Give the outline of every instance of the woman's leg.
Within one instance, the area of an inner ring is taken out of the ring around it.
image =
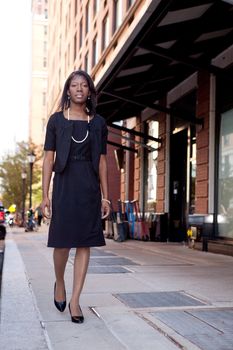
[[[71,299],[70,304],[71,312],[72,316],[79,316],[81,315],[81,311],[79,307],[79,300],[80,296],[84,283],[88,267],[90,254],[90,248],[77,248],[75,257],[74,262],[74,271],[73,286],[73,290]]]
[[[66,264],[69,256],[69,248],[54,248],[53,258],[54,260],[54,265],[56,280],[56,284],[55,297],[56,301],[61,302],[65,300],[66,299],[65,290],[64,276]]]

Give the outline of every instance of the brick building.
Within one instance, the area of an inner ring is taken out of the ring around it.
[[[233,90],[232,86],[233,70],[233,38],[232,15],[233,5],[231,1],[195,1],[183,2],[175,1],[148,1],[146,10],[116,58],[98,82],[97,86],[100,93],[99,109],[106,117],[109,123],[119,120],[124,120],[124,126],[144,133],[139,139],[145,146],[135,145],[139,152],[129,159],[125,156],[125,170],[132,161],[130,173],[121,180],[121,199],[139,199],[141,210],[163,214],[166,224],[163,228],[166,232],[164,238],[174,241],[184,240],[189,225],[200,228],[201,235],[216,238],[233,239],[233,150],[232,146],[233,114]],[[152,124],[158,122],[158,132],[154,141],[156,151],[150,151],[147,147]],[[127,178],[131,189],[132,198],[127,198],[125,191]],[[156,191],[151,199],[151,176],[155,179]],[[156,174],[152,170],[153,162],[156,168]]]

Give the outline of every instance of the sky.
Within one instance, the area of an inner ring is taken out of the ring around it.
[[[0,24],[0,41],[1,45],[0,64],[0,102],[1,106],[0,117],[0,161],[8,153],[14,153],[16,142],[28,140],[28,129],[30,86],[31,58],[31,0],[14,0],[10,1],[1,1]]]

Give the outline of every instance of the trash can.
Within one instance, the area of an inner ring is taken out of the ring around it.
[[[168,214],[166,213],[156,213],[156,220],[155,218],[156,224],[155,233],[155,237],[157,241],[166,242],[168,238]]]

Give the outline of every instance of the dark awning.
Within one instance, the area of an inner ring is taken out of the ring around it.
[[[162,106],[158,103],[171,89],[198,70],[204,70],[226,78],[233,83],[233,75],[228,73],[226,69],[217,67],[212,60],[233,44],[233,1],[227,0],[153,0],[145,15],[146,19],[142,18],[138,25],[140,29],[137,34],[129,38],[116,59],[110,66],[97,85],[98,97],[98,112],[106,118],[109,124],[116,121],[139,115],[141,111],[148,107],[172,114],[177,112]],[[195,115],[192,122],[196,122]]]

